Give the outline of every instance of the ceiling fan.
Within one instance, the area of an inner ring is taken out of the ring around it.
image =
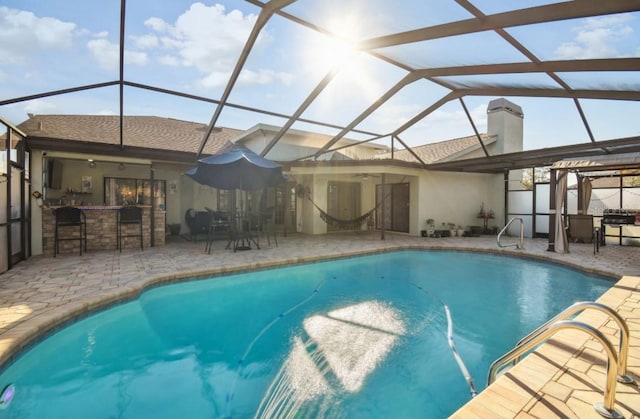
[[[360,177],[363,181],[367,181],[370,178],[377,178],[381,176],[376,174],[362,173],[358,173],[360,174],[355,174],[351,177]]]

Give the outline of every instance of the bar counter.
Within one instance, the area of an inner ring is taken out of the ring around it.
[[[86,218],[86,236],[87,240],[86,247],[87,251],[117,249],[117,214],[121,206],[74,206],[84,211]],[[58,206],[42,207],[43,215],[43,225],[42,234],[44,254],[53,256],[55,228],[55,218],[54,211]],[[154,246],[160,246],[165,244],[165,211],[155,209],[154,214]],[[142,224],[144,249],[151,246],[151,206],[140,206],[143,210]],[[59,253],[79,253],[79,241],[68,240],[59,241]],[[139,249],[140,245],[138,237],[123,237],[123,249]],[[77,237],[78,228],[60,228],[59,233],[61,238]],[[139,225],[122,225],[123,235],[134,234],[139,231]]]

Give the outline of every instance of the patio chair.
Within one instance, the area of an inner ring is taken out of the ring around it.
[[[204,235],[208,236],[210,220],[209,211],[197,211],[193,209],[188,209],[185,213],[185,222],[189,229],[189,240],[193,241],[197,240],[198,235]]]
[[[209,225],[208,230],[207,243],[205,247],[205,251],[209,254],[211,253],[213,242],[217,237],[224,236],[228,236],[230,227],[228,216],[226,213],[213,210],[205,207],[208,213]]]
[[[568,231],[568,236],[571,241],[585,243],[591,243],[594,239],[594,232],[593,215],[569,215],[568,218],[569,222]]]

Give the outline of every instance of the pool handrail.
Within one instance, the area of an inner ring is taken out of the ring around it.
[[[606,379],[604,391],[604,403],[594,403],[593,407],[601,416],[609,418],[623,418],[624,416],[614,407],[615,403],[615,394],[618,358],[614,348],[610,341],[597,329],[585,323],[572,320],[562,320],[552,324],[535,336],[510,350],[491,364],[487,380],[487,387],[496,379],[498,371],[510,363],[516,361],[523,354],[531,350],[541,343],[542,343],[562,329],[571,329],[583,331],[598,341],[603,347],[607,355],[606,374]]]
[[[516,249],[524,249],[524,222],[522,218],[518,217],[512,217],[508,222],[502,230],[498,233],[497,240],[497,245],[500,247],[516,247]],[[506,232],[510,225],[516,220],[520,221],[520,225],[519,242],[513,243],[502,244],[501,239],[502,235]]]
[[[616,311],[605,305],[600,303],[588,301],[584,301],[575,303],[521,339],[515,346],[519,346],[527,342],[552,324],[558,321],[567,319],[571,316],[585,310],[590,309],[597,310],[609,315],[618,325],[620,330],[618,361],[617,369],[618,371],[617,381],[624,384],[630,384],[634,383],[634,379],[627,372],[629,338],[630,334],[628,326],[626,322]],[[519,356],[516,362],[520,360]]]

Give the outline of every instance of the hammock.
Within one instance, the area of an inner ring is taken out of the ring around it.
[[[384,200],[380,201],[376,206],[367,212],[355,218],[351,219],[340,219],[332,216],[327,213],[323,210],[307,195],[307,197],[318,211],[320,212],[320,218],[329,226],[334,228],[343,229],[360,229],[362,225],[365,221],[369,220],[372,215],[381,204]]]

